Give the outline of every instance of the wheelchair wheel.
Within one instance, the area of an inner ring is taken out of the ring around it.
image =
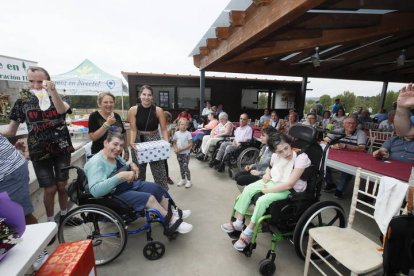
[[[96,265],[102,265],[111,262],[119,256],[125,248],[127,241],[127,233],[125,224],[118,214],[110,209],[100,205],[92,205],[84,205],[71,210],[65,217],[59,226],[58,233],[58,238],[60,243],[71,242],[83,240],[92,240]]]
[[[259,263],[259,271],[261,275],[269,276],[274,274],[276,270],[276,266],[275,262],[271,259],[270,259],[264,258],[266,259],[262,259]]]
[[[246,165],[249,165],[254,163],[259,155],[260,152],[259,149],[258,149],[254,147],[250,147],[245,149],[239,154],[239,155],[237,158],[237,167],[240,171],[243,170]]]
[[[307,246],[308,242],[308,233],[309,229],[316,227],[327,226],[332,226],[332,225],[344,228],[346,224],[346,220],[345,213],[343,209],[338,203],[331,201],[322,201],[314,204],[302,214],[297,223],[293,235],[293,241],[296,253],[300,258],[305,259]]]
[[[165,251],[165,247],[163,243],[156,241],[150,241],[145,245],[143,249],[143,256],[149,260],[157,260],[161,258],[164,255]]]

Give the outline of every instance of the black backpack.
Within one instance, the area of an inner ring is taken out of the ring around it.
[[[390,222],[387,231],[384,244],[383,259],[383,267],[385,275],[393,275],[401,273],[408,275],[412,269],[414,273],[414,215],[411,214],[407,215],[395,216]],[[409,194],[408,202],[412,201],[412,190]],[[408,209],[410,212],[410,203]]]

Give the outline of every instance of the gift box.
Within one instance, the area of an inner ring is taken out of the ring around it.
[[[168,159],[170,154],[170,144],[164,140],[157,140],[159,141],[154,141],[138,143],[135,144],[136,152],[137,159],[139,164]]]
[[[68,275],[79,276],[87,275],[88,276],[92,276],[96,275],[96,269],[93,248],[91,239],[82,241],[72,242],[60,244],[53,253],[36,273],[35,275],[44,276]]]

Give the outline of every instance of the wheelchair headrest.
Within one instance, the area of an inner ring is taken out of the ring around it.
[[[318,133],[316,129],[313,127],[305,125],[299,124],[295,125],[293,125],[289,130],[289,135],[297,139],[304,141],[308,143],[313,143],[317,142],[317,137]]]

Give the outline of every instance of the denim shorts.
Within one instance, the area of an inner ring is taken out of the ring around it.
[[[50,158],[44,160],[32,161],[36,176],[39,183],[39,186],[43,188],[54,185],[58,182],[62,182],[68,180],[69,176],[69,172],[67,169],[63,172],[60,170],[65,167],[70,166],[71,158],[71,153],[66,155],[58,156]]]
[[[3,192],[3,191],[7,192],[10,198],[14,201],[20,204],[23,208],[25,216],[33,213],[34,209],[31,201],[29,189],[29,183],[30,179],[29,177],[28,162],[26,162],[10,174],[5,176],[0,183],[0,191]]]

